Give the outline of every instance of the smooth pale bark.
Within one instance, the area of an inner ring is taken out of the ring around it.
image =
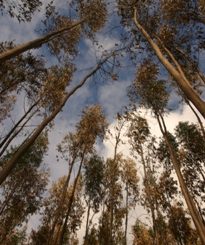
[[[62,28],[56,31],[54,31],[44,36],[33,40],[20,45],[18,45],[11,49],[9,49],[1,53],[0,54],[0,64],[11,58],[13,58],[20,54],[21,54],[24,52],[32,49],[41,47],[43,44],[48,42],[58,37],[68,31],[70,31],[75,28],[81,25],[85,20],[85,19],[78,21],[72,25],[67,27]]]
[[[42,121],[40,125],[36,128],[32,134],[18,149],[10,159],[6,162],[5,163],[0,172],[0,185],[2,184],[15,166],[19,160],[29,148],[35,141],[41,133],[46,127],[58,114],[62,109],[70,97],[79,89],[84,85],[89,78],[95,74],[108,59],[108,58],[112,56],[112,55],[107,57],[94,68],[82,81],[69,92],[65,95],[61,102],[51,114]]]
[[[205,244],[205,227],[202,220],[200,215],[191,196],[183,178],[180,168],[180,164],[176,154],[169,140],[165,123],[163,118],[161,115],[157,115],[157,119],[160,129],[161,132],[165,140],[172,162],[173,166],[177,176],[180,186],[181,190],[188,208],[191,216],[194,223],[199,236],[201,240],[202,244]]]
[[[198,122],[200,126],[201,132],[205,140],[205,130],[201,119],[194,108],[188,100],[185,100],[188,105],[196,117]]]
[[[166,58],[158,45],[153,41],[151,37],[139,22],[137,19],[137,12],[135,8],[134,15],[134,22],[136,26],[141,33],[145,38],[152,48],[158,58],[163,65],[172,76],[175,80],[180,88],[183,92],[187,99],[191,101],[197,109],[202,115],[205,119],[205,103],[196,92],[192,87],[190,83],[182,71],[181,67],[177,64],[175,63],[175,59],[173,60],[176,66],[178,67],[176,67],[170,63],[168,59]],[[172,54],[168,53],[166,54],[169,56],[171,55],[172,56],[169,58],[173,59],[174,58]]]

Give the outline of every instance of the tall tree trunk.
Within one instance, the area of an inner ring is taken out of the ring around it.
[[[149,207],[151,214],[153,226],[154,238],[154,244],[158,244],[156,242],[157,237],[156,230],[156,224],[155,209],[152,201],[149,197],[149,195],[147,195],[149,206]],[[148,187],[149,189],[148,176],[147,171],[146,167],[147,168],[144,156],[143,148],[141,144],[139,146],[141,160],[142,162],[144,174],[144,181],[145,191]]]
[[[53,238],[54,240],[53,235],[55,238],[55,233],[57,222],[58,224],[59,219],[61,219],[61,217],[62,207],[65,201],[67,191],[69,184],[70,179],[73,168],[76,158],[75,156],[72,160],[67,176],[65,183],[63,187],[61,199],[57,208],[57,212],[56,212],[52,226],[49,237],[48,236],[48,240],[47,244],[49,245],[51,241],[51,245],[52,243]]]
[[[38,109],[34,111],[27,119],[14,134],[11,136],[3,147],[1,151],[0,152],[0,156],[2,156],[7,149],[10,144],[13,140],[22,130],[26,124],[30,121],[33,116],[37,113]]]
[[[110,56],[108,56],[101,62],[97,65],[95,69],[94,69],[87,75],[85,77],[82,81],[69,92],[65,95],[62,101],[52,113],[42,121],[40,125],[36,128],[32,134],[19,148],[9,160],[4,164],[3,168],[0,172],[0,185],[2,184],[13,168],[14,168],[18,161],[24,154],[35,141],[37,138],[45,128],[58,114],[62,109],[70,97],[79,89],[85,84],[88,79],[96,73],[107,60]]]
[[[85,19],[78,21],[72,25],[67,27],[62,28],[56,31],[54,31],[44,36],[33,40],[17,46],[13,48],[0,53],[0,64],[11,58],[13,58],[22,53],[31,49],[38,48],[42,46],[43,44],[48,42],[55,38],[56,38],[68,31],[69,31],[81,25],[85,20]]]
[[[85,234],[84,241],[84,245],[89,245],[87,239],[89,231],[89,225],[90,211],[91,207],[90,203],[90,199],[89,198],[88,205],[87,216],[86,223]]]
[[[183,92],[187,98],[189,100],[190,100],[202,115],[205,119],[205,103],[196,92],[192,87],[190,83],[184,74],[181,68],[178,63],[174,62],[176,61],[171,53],[169,51],[167,54],[173,61],[175,64],[175,66],[171,64],[167,58],[166,58],[158,45],[153,41],[151,37],[139,22],[137,19],[137,12],[135,8],[134,15],[134,22],[136,26],[141,33],[145,38],[152,48],[158,58],[163,65],[167,70],[173,77],[178,84],[178,85]]]
[[[79,177],[80,176],[83,163],[84,162],[85,152],[83,152],[82,158],[80,164],[77,175],[75,179],[72,191],[71,196],[69,200],[66,216],[63,224],[62,229],[60,232],[59,237],[56,244],[55,242],[53,245],[61,245],[63,244],[63,240],[65,235],[67,226],[67,222],[69,217],[72,206],[75,196],[75,192],[77,185]]]
[[[128,222],[128,209],[129,195],[128,189],[128,185],[126,182],[126,205],[125,203],[126,209],[125,224],[125,228],[124,241],[124,245],[127,245],[127,236]]]
[[[25,113],[14,126],[4,138],[0,143],[0,148],[4,145],[9,138],[14,132],[17,128],[23,121],[33,109],[35,107],[36,107],[39,101],[39,100],[33,104]]]
[[[113,243],[113,227],[114,213],[113,196],[112,192],[113,194],[113,189],[111,189],[111,193],[110,210],[110,237],[108,238],[109,242],[109,245],[112,245]],[[114,149],[113,164],[115,164],[117,156],[117,153],[118,147],[120,143],[120,139],[123,127],[124,126],[126,121],[121,121],[121,124],[119,126],[117,135],[115,136],[115,140],[116,140]],[[111,186],[113,186],[112,184]]]
[[[157,120],[162,134],[165,140],[173,165],[180,185],[181,190],[188,208],[191,216],[195,225],[195,226],[200,238],[203,245],[205,244],[205,227],[202,220],[200,216],[193,200],[186,185],[180,170],[180,164],[176,154],[172,146],[168,137],[166,126],[163,117],[160,115],[155,115],[157,116]]]
[[[205,141],[205,131],[202,121],[194,108],[191,104],[186,98],[185,100],[187,104],[190,108],[196,117],[198,122],[200,126],[201,132],[204,138]]]

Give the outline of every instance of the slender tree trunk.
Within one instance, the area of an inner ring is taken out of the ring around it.
[[[57,31],[54,31],[44,36],[33,40],[17,46],[11,49],[9,49],[5,51],[0,54],[0,64],[11,58],[13,58],[22,53],[31,49],[38,48],[42,46],[43,44],[48,42],[53,39],[58,37],[68,31],[70,31],[75,28],[81,25],[85,20],[85,19],[78,21],[72,25],[67,27],[62,28]]]
[[[203,245],[205,244],[205,227],[192,198],[187,187],[186,188],[185,182],[181,173],[180,168],[180,164],[178,160],[177,156],[169,140],[165,123],[163,118],[161,115],[157,115],[157,120],[161,131],[164,138],[169,151],[170,156],[180,185],[181,189],[183,195],[191,216],[195,225],[195,226],[200,238]]]
[[[124,241],[124,245],[127,245],[127,236],[128,222],[128,209],[129,195],[128,189],[128,185],[126,182],[126,205],[125,203],[126,207],[126,211],[125,222],[125,230]]]
[[[84,245],[89,245],[87,242],[87,238],[89,231],[89,225],[90,211],[91,208],[90,201],[89,199],[88,204],[87,217],[86,221],[85,236],[84,241]]]
[[[143,149],[141,144],[139,145],[140,155],[143,167],[144,175],[145,183],[147,180],[147,176],[146,163],[144,157]]]
[[[202,220],[204,225],[205,225],[205,220],[204,219],[202,210],[197,200],[195,199],[197,198],[194,198],[194,202],[195,202],[197,207]]]
[[[2,156],[7,149],[10,144],[17,135],[21,132],[24,127],[36,113],[37,113],[38,109],[32,113],[27,119],[14,134],[11,136],[3,147],[1,151],[0,152],[0,156]]]
[[[62,245],[63,243],[63,241],[66,231],[68,218],[70,214],[72,206],[75,196],[75,192],[77,185],[79,177],[80,176],[83,163],[84,162],[85,152],[83,152],[82,158],[80,164],[77,175],[75,179],[72,191],[71,196],[69,200],[66,216],[64,221],[63,226],[58,239],[57,243],[54,243],[54,245]]]
[[[67,191],[69,184],[70,179],[73,168],[76,158],[75,156],[72,160],[65,183],[63,187],[61,199],[58,206],[56,214],[54,218],[54,219],[50,233],[47,244],[49,245],[51,241],[51,243],[52,245],[53,235],[55,239],[55,232],[56,226],[58,222],[61,219],[61,215],[62,209],[61,209],[65,201]]]
[[[202,121],[194,108],[188,100],[187,99],[185,100],[188,105],[196,117],[200,126],[201,132],[204,138],[205,141],[205,131]]]
[[[14,132],[17,128],[23,121],[32,110],[35,106],[36,107],[39,101],[39,100],[33,104],[19,120],[15,125],[4,138],[0,143],[0,148],[4,145],[9,138]]]
[[[113,192],[113,187],[112,189],[113,184],[111,184],[111,193],[110,210],[110,237],[108,239],[110,244],[108,245],[112,245],[113,243],[113,226],[114,214],[113,195],[114,197]],[[120,126],[119,125],[118,133],[115,138],[116,140],[114,149],[113,164],[115,164],[117,156],[117,152],[120,141],[121,132],[123,127],[125,123],[125,122],[126,121],[122,122]],[[112,180],[111,181],[112,183]]]
[[[152,243],[156,244],[157,235],[156,232],[156,222],[154,206],[151,199],[150,200],[149,195],[147,195],[149,206],[149,207],[151,214],[153,226],[154,236],[154,242]],[[148,187],[149,189],[148,178],[146,166],[146,162],[145,161],[143,149],[141,143],[139,146],[141,160],[142,162],[144,174],[144,181],[145,191]]]
[[[134,22],[136,26],[148,42],[152,48],[158,58],[163,65],[167,70],[173,77],[182,91],[184,93],[188,100],[190,100],[202,115],[205,119],[205,103],[191,86],[190,83],[183,73],[181,68],[178,63],[175,62],[176,61],[173,56],[170,52],[167,53],[168,55],[174,62],[177,67],[176,69],[163,54],[163,53],[157,44],[155,43],[147,32],[139,22],[137,19],[137,12],[135,8],[134,18]]]
[[[88,79],[96,73],[107,60],[107,59],[111,56],[107,57],[101,62],[97,65],[95,69],[94,69],[76,86],[69,92],[65,95],[60,104],[51,114],[42,121],[40,125],[36,128],[32,134],[19,148],[9,160],[5,163],[3,168],[0,172],[0,185],[2,184],[13,168],[14,168],[18,161],[24,154],[35,141],[41,133],[46,127],[58,114],[62,109],[70,97],[79,89],[85,84]]]

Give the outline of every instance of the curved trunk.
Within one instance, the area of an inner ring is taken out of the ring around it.
[[[175,80],[180,88],[183,92],[189,101],[190,100],[202,115],[205,119],[205,103],[196,92],[192,87],[190,83],[184,74],[181,68],[177,62],[176,61],[173,55],[166,48],[166,52],[169,57],[170,57],[177,67],[176,67],[170,63],[168,59],[166,58],[158,45],[153,41],[151,37],[139,22],[137,19],[137,13],[135,8],[134,21],[134,22],[136,26],[141,33],[145,38],[152,48],[158,58],[163,65],[170,74]]]
[[[182,174],[180,170],[180,164],[178,160],[177,156],[170,142],[168,137],[165,123],[163,118],[161,115],[157,115],[157,120],[161,131],[165,140],[173,165],[180,185],[181,190],[188,208],[189,210],[197,231],[201,240],[202,244],[205,244],[205,227],[196,207],[194,202],[184,181]],[[160,120],[161,118],[161,122]]]
[[[59,29],[61,30],[55,31],[54,31],[44,36],[33,40],[17,46],[4,52],[0,53],[0,63],[4,62],[9,59],[14,57],[22,53],[31,49],[41,47],[43,44],[48,42],[53,39],[58,37],[62,34],[73,29],[82,24],[85,20],[81,20],[70,26]]]

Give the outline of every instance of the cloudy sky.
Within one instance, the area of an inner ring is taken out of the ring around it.
[[[95,103],[99,103],[101,104],[110,124],[110,129],[112,132],[116,122],[115,119],[116,113],[120,111],[124,106],[128,105],[129,101],[127,95],[127,88],[131,83],[134,77],[135,66],[127,66],[121,71],[122,75],[117,81],[110,80],[100,81],[100,85],[97,78],[92,79],[74,95],[68,102],[61,113],[56,117],[54,129],[49,136],[49,150],[44,162],[47,167],[49,167],[51,182],[56,180],[65,174],[68,168],[66,163],[58,162],[56,160],[56,147],[66,133],[72,130],[79,119],[83,108],[88,105]],[[115,46],[116,43],[120,43],[116,35],[110,35],[110,34],[105,27],[103,31],[96,35],[96,39],[102,44],[103,48],[100,52],[97,52],[97,48],[89,39],[85,39],[81,44],[81,48],[79,51],[79,55],[75,62],[77,64],[78,70],[74,77],[73,84],[77,83],[95,64],[103,50],[112,50]],[[14,19],[3,17],[0,18],[1,33],[0,34],[0,41],[14,41],[17,43],[25,42],[34,38],[39,35],[37,31],[41,23],[40,21],[43,17],[43,11],[35,14],[31,23],[18,23],[18,21]],[[174,106],[178,104],[178,99],[175,93],[171,93],[169,105],[174,109],[166,118],[167,127],[172,132],[179,121],[183,121],[196,122],[196,118],[187,106]],[[114,142],[110,139],[103,142],[100,147],[98,144],[97,148],[104,157],[105,158],[113,156],[113,148]],[[142,110],[142,115],[145,115],[151,128],[152,133],[157,136],[161,135],[156,121],[152,116],[150,112]],[[55,3],[59,10],[64,11],[68,6],[64,0],[56,0]],[[131,212],[130,217],[133,217],[132,223],[136,217],[144,214],[144,210],[139,208]],[[125,144],[120,146],[119,151],[126,155],[129,155],[129,146]],[[38,218],[33,216],[29,223],[30,228],[35,227],[38,223]],[[19,115],[22,107],[22,101],[19,101],[15,109],[16,111],[15,115]],[[51,64],[55,63],[57,59],[49,57],[47,61]],[[46,52],[43,48],[40,50],[34,50],[33,53]],[[44,2],[44,7],[48,1],[48,0]],[[80,234],[84,234],[82,230]]]

